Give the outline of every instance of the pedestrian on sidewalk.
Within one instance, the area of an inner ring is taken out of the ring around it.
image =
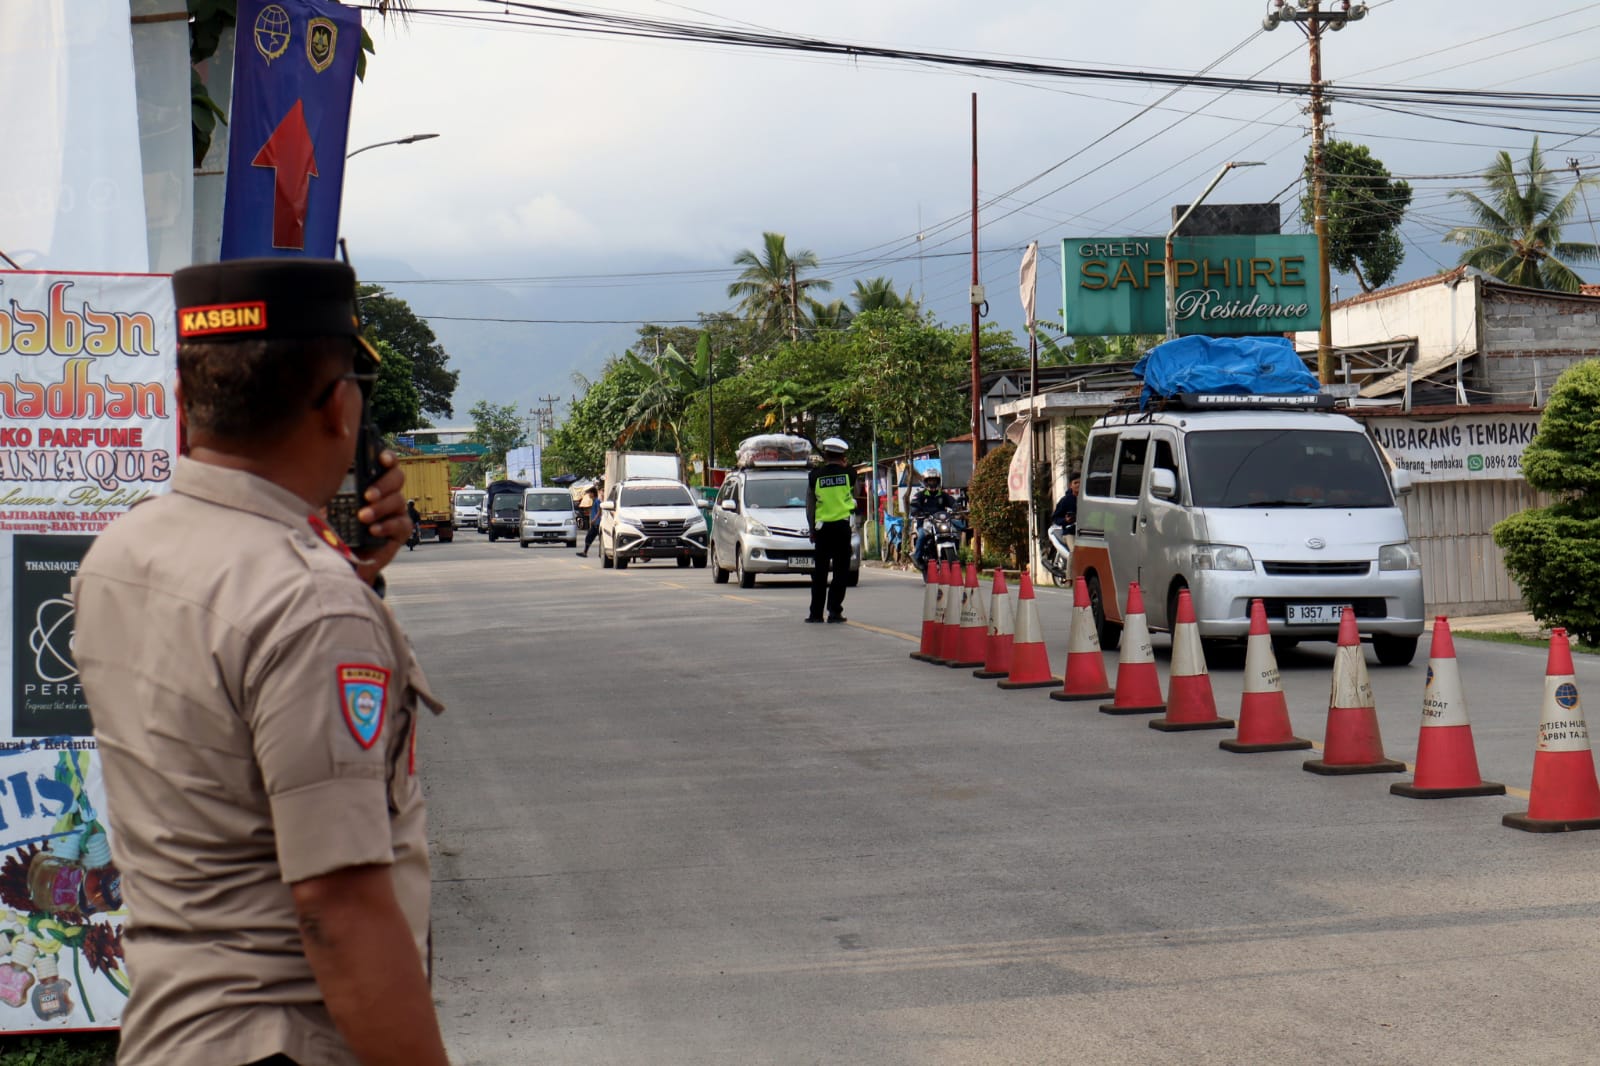
[[[828,623],[844,623],[842,609],[850,568],[852,520],[856,508],[855,497],[856,475],[846,462],[848,444],[840,438],[830,436],[819,445],[825,462],[810,471],[806,499],[807,517],[815,550],[811,578],[810,608],[805,622],[822,623],[826,605]]]
[[[355,273],[337,261],[287,258],[236,260],[181,269],[171,278],[177,307],[177,359],[189,453],[177,459],[170,490],[109,524],[86,555],[74,584],[77,658],[103,768],[112,851],[129,914],[125,948],[132,989],[121,1015],[121,1066],[219,1066],[384,1063],[447,1066],[429,983],[429,860],[422,792],[415,774],[416,730],[424,709],[440,712],[400,625],[382,601],[382,570],[410,535],[402,473],[384,452],[355,518],[380,542],[359,557],[322,518],[355,460],[379,358],[358,334]]]

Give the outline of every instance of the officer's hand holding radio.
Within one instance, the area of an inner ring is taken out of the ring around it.
[[[403,473],[396,464],[396,458],[392,452],[384,449],[378,458],[384,472],[365,491],[366,504],[356,515],[374,538],[383,538],[383,543],[371,549],[356,549],[358,574],[370,584],[384,566],[390,562],[411,534],[412,524],[406,512]]]

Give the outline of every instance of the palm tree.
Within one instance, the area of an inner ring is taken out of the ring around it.
[[[826,331],[840,331],[847,329],[854,315],[842,300],[835,300],[826,304],[813,299],[808,301],[810,325],[812,329],[819,332]]]
[[[857,279],[851,297],[856,303],[856,308],[859,313],[885,309],[894,310],[899,309],[914,310],[917,305],[915,300],[897,293],[892,282],[888,277],[881,276],[865,281]]]
[[[805,323],[802,310],[807,289],[826,291],[831,288],[831,282],[824,278],[805,278],[802,273],[818,269],[819,259],[813,251],[799,251],[792,254],[786,249],[786,235],[765,231],[761,252],[746,248],[733,258],[734,265],[744,267],[738,279],[728,287],[728,297],[740,300],[741,311],[764,330],[787,330],[792,340],[798,340],[800,330]]]
[[[675,450],[681,451],[681,435],[683,418],[691,396],[704,385],[703,369],[669,344],[654,361],[642,359],[630,350],[624,354],[624,360],[640,373],[646,382],[625,416],[624,441],[641,431],[650,429],[671,432]]]
[[[1465,201],[1476,224],[1452,228],[1443,239],[1468,247],[1459,261],[1516,285],[1577,293],[1583,281],[1569,265],[1600,260],[1600,246],[1561,241],[1561,227],[1574,216],[1581,192],[1600,178],[1581,178],[1558,200],[1553,172],[1546,169],[1535,137],[1523,173],[1518,172],[1508,152],[1502,150],[1483,176],[1488,188],[1488,201],[1467,190],[1453,190],[1450,195]],[[1526,176],[1525,187],[1518,179]]]

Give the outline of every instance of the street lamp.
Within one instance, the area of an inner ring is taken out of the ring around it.
[[[1174,251],[1174,236],[1197,207],[1204,201],[1230,170],[1239,167],[1263,166],[1265,162],[1255,161],[1229,161],[1217,174],[1201,194],[1188,207],[1165,236],[1164,256],[1165,303],[1166,311],[1166,339],[1171,340],[1177,336],[1176,291],[1176,265]]]
[[[439,133],[418,133],[400,139],[390,140],[364,146],[348,154],[347,159],[372,149],[390,145],[407,145],[420,141],[440,137]]]

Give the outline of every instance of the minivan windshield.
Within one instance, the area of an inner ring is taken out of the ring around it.
[[[570,494],[563,492],[546,492],[542,493],[527,493],[524,498],[524,509],[529,512],[540,511],[572,511],[572,504]]]
[[[1393,506],[1394,502],[1386,474],[1368,437],[1360,432],[1299,429],[1279,430],[1196,431],[1187,436],[1188,474],[1193,505],[1204,507],[1239,508],[1291,507],[1312,508],[1373,508]]]
[[[679,486],[637,486],[635,487],[623,487],[620,491],[618,506],[626,508],[647,507],[695,507],[695,501],[686,488]]]
[[[521,498],[514,494],[500,494],[495,496],[492,505],[493,514],[499,515],[516,514],[521,508]]]
[[[482,503],[483,493],[479,492],[464,492],[459,494],[455,497],[455,501],[458,506],[469,507],[477,507]]]
[[[807,479],[804,475],[795,476],[751,478],[746,481],[744,489],[745,505],[752,508],[801,508],[805,506]]]

